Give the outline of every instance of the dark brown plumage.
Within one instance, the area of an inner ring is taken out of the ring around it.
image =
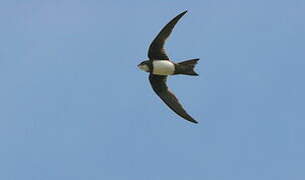
[[[147,62],[151,69],[150,70],[149,80],[154,91],[163,101],[167,106],[180,116],[185,119],[196,124],[198,122],[192,118],[184,109],[174,94],[170,92],[166,84],[167,76],[165,75],[154,75],[152,68],[152,62],[156,60],[170,60],[165,51],[164,47],[164,43],[171,33],[174,27],[179,20],[187,11],[184,11],[178,15],[173,19],[163,28],[152,42],[150,46],[148,51],[149,63]],[[175,74],[199,75],[193,70],[195,65],[199,59],[190,60],[175,64],[175,70],[176,68]]]
[[[184,109],[182,105],[181,105],[179,101],[173,93],[169,91],[169,90],[166,84],[167,78],[167,76],[163,76],[150,74],[149,77],[150,82],[153,89],[156,94],[162,99],[164,103],[176,113],[183,118],[189,121],[195,123],[199,123],[191,117]]]
[[[169,60],[168,56],[167,56],[164,48],[164,44],[167,38],[168,38],[176,24],[183,15],[187,13],[187,11],[184,11],[173,19],[165,26],[163,28],[155,38],[150,45],[149,49],[148,54],[149,59],[151,60],[155,59],[156,60]]]

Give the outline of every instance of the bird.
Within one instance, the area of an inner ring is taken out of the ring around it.
[[[193,117],[188,114],[181,104],[178,99],[169,89],[167,85],[167,80],[168,76],[176,75],[180,74],[184,75],[197,76],[199,75],[194,71],[194,68],[197,63],[199,58],[187,60],[182,62],[176,63],[171,60],[166,53],[164,46],[167,39],[170,35],[178,21],[188,12],[184,11],[172,19],[169,23],[165,25],[151,43],[148,50],[148,60],[143,61],[139,64],[137,66],[139,69],[149,73],[149,79],[151,86],[153,90],[169,108],[173,110],[176,114],[185,119],[193,123],[198,123]]]

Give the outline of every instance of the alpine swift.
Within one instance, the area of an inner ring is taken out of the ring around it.
[[[192,59],[178,63],[176,63],[170,60],[165,51],[164,46],[166,39],[168,38],[176,24],[183,15],[187,13],[187,11],[184,11],[171,20],[167,25],[163,27],[163,28],[151,43],[148,51],[148,55],[149,59],[142,62],[138,65],[138,68],[149,73],[149,80],[153,90],[163,101],[163,102],[177,114],[183,118],[194,123],[198,122],[192,118],[185,110],[176,97],[173,93],[169,91],[166,83],[167,79],[167,76],[181,74],[195,76],[199,75],[193,70],[199,59]]]

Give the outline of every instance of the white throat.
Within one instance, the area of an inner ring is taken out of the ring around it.
[[[153,63],[153,74],[160,75],[170,75],[174,74],[175,70],[175,65],[171,62],[167,60],[154,60]]]
[[[149,72],[149,68],[145,63],[144,65],[140,65],[138,66],[139,68],[140,69],[146,72]]]

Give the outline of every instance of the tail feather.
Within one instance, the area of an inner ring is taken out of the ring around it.
[[[200,58],[195,58],[197,59],[192,59],[181,62],[177,64],[177,67],[176,74],[182,74],[189,75],[198,76],[198,75],[194,70],[195,65],[196,65],[199,59]]]

